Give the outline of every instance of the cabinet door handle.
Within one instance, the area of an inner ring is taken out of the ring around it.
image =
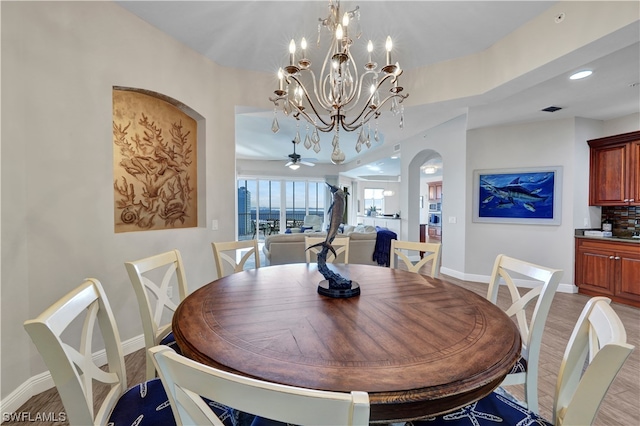
[[[614,256],[609,256],[609,259],[613,260],[614,258]]]
[[[615,260],[620,260],[621,258],[619,256],[615,256]]]

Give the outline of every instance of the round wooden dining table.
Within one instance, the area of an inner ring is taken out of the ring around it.
[[[205,364],[242,375],[278,383],[314,389],[347,392],[354,390],[368,392],[371,406],[370,420],[376,424],[410,420],[448,412],[477,400],[493,391],[512,368],[520,354],[521,341],[517,326],[501,309],[477,294],[451,283],[402,270],[359,264],[336,264],[329,266],[341,275],[359,283],[362,294],[349,298],[330,298],[317,293],[318,283],[324,279],[315,265],[300,263],[265,267],[233,274],[212,282],[193,292],[179,305],[173,317],[173,331],[177,342],[184,355]]]

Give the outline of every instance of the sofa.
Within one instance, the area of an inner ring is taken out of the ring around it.
[[[306,263],[305,246],[305,236],[321,236],[326,237],[326,232],[316,232],[308,231],[304,233],[276,234],[267,236],[263,247],[263,251],[268,265],[273,265],[293,263]],[[350,239],[349,248],[349,263],[377,265],[373,258],[377,234],[375,227],[369,226],[358,225],[358,227],[351,227],[345,226],[343,233],[337,234],[336,239],[347,235]]]

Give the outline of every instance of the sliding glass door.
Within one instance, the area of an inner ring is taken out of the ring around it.
[[[302,180],[298,181],[272,179],[268,180],[246,178],[242,178],[237,181],[238,199],[237,213],[238,217],[238,240],[261,239],[270,234],[289,232],[302,226],[306,215],[319,215],[324,221],[327,187],[323,181]]]

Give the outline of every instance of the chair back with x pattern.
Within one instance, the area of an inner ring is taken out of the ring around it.
[[[258,245],[258,241],[255,239],[250,240],[223,242],[213,242],[212,246],[218,277],[219,278],[235,273],[243,271],[248,260],[253,258],[254,262],[254,268],[260,268],[260,259]],[[238,261],[236,259],[237,251],[247,250]]]
[[[336,237],[331,244],[334,248],[336,252],[336,256],[331,252],[328,253],[326,261],[329,263],[340,263],[349,264],[349,245],[350,239],[347,235],[346,237]],[[305,236],[305,248],[306,262],[310,263],[313,261],[317,261],[317,255],[321,252],[322,248],[320,246],[312,247],[316,244],[323,243],[326,239],[325,237],[321,237]]]
[[[437,278],[439,268],[441,247],[441,243],[414,242],[410,241],[405,241],[393,239],[391,242],[390,268],[397,268],[396,257],[401,260],[410,272],[419,273],[422,267],[431,261],[430,277]],[[418,252],[422,253],[422,258],[414,263],[407,254],[409,252]]]
[[[178,249],[173,250],[131,262],[125,262],[125,266],[136,295],[143,328],[146,350],[159,344],[171,331],[171,319],[178,306],[169,295],[169,287],[177,286],[180,302],[188,295],[188,287],[181,255]],[[147,353],[146,380],[152,379],[156,373],[151,359]]]
[[[508,316],[515,316],[523,344],[520,359],[512,371],[503,381],[501,385],[525,384],[525,401],[529,410],[538,413],[538,367],[542,336],[550,308],[561,278],[563,271],[542,266],[500,254],[496,258],[488,288],[487,299],[496,305],[500,284],[503,280],[509,291],[511,299],[511,304],[505,311]],[[522,277],[529,280],[533,280],[537,284],[532,289],[521,295],[515,282]],[[535,300],[535,306],[529,320],[527,318],[527,306]]]
[[[635,347],[628,344],[625,328],[619,317],[610,305],[611,299],[604,297],[594,297],[588,300],[576,322],[562,358],[557,378],[555,396],[553,402],[552,423],[527,407],[500,386],[490,394],[474,402],[455,411],[424,420],[409,422],[407,426],[486,426],[500,424],[504,425],[581,426],[594,424],[600,406],[610,386]]]
[[[46,363],[64,406],[68,420],[73,425],[105,425],[112,410],[127,386],[127,380],[123,353],[117,328],[110,306],[100,282],[92,278],[88,278],[78,287],[70,292],[34,319],[26,321],[24,326]],[[92,346],[94,342],[94,331],[97,323],[105,346],[108,367],[106,371],[101,369],[93,360]],[[78,348],[73,348],[69,338],[65,338],[61,335],[75,321],[82,321],[82,331]],[[97,412],[94,412],[94,381],[108,385],[109,390]]]

